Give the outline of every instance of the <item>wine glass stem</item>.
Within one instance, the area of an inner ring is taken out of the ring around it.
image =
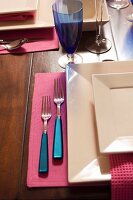
[[[103,6],[104,0],[101,0],[100,3],[100,21],[98,21],[98,5],[96,5],[97,15],[96,19],[97,17],[96,21],[97,25],[96,26],[96,42],[98,45],[99,46],[102,40],[102,25],[103,11]],[[96,2],[97,4],[97,1]]]
[[[74,63],[74,54],[67,54],[68,59],[68,63]]]
[[[101,35],[99,34],[97,35],[96,36],[96,42],[98,46],[100,46],[102,39]]]

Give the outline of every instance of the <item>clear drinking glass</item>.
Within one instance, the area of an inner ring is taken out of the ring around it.
[[[127,8],[125,7],[129,6],[129,1],[127,0],[109,0],[107,1],[109,6],[118,10],[123,8]]]
[[[133,12],[131,13],[127,16],[127,20],[131,22],[133,22]],[[133,7],[133,0],[130,0],[130,1]]]
[[[82,32],[83,16],[83,6],[81,0],[56,0],[54,4],[52,6],[53,13],[55,26],[57,34],[58,34],[59,40],[61,44],[65,51],[66,51],[67,55],[60,57],[58,61],[60,66],[63,68],[65,68],[68,63],[81,63],[82,61],[82,57],[79,55],[74,53],[76,50],[78,46],[81,36]]]
[[[94,53],[99,54],[104,53],[110,50],[112,46],[111,41],[108,39],[103,37],[103,10],[104,0],[95,0],[96,19],[96,34],[93,39],[92,37],[90,41],[89,39],[86,44],[86,46],[87,50],[91,52],[92,53]]]

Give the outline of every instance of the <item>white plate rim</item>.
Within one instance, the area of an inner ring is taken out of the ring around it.
[[[72,132],[76,132],[78,129],[75,128],[75,124],[73,122],[72,117],[70,117],[70,112],[72,115],[73,110],[69,111],[71,110],[69,109],[73,107],[69,105],[69,101],[72,105],[76,104],[72,97],[71,99],[72,92],[76,89],[75,85],[77,82],[74,83],[74,81],[73,81],[73,85],[69,83],[69,80],[75,76],[77,78],[81,78],[83,72],[88,78],[88,75],[104,73],[112,73],[129,72],[133,72],[133,61],[110,61],[108,62],[92,63],[76,65],[71,65],[67,66],[66,73],[66,79],[67,99],[67,125],[68,131],[67,129],[68,149],[68,181],[71,183],[91,182],[98,181],[98,182],[105,181],[109,181],[111,178],[109,171],[105,174],[100,174],[98,170],[95,168],[94,171],[93,175],[95,172],[95,177],[90,177],[82,173],[86,168],[87,170],[87,166],[85,163],[81,163],[83,164],[83,169],[79,170],[77,163],[75,163],[76,157],[77,152],[78,154],[78,150],[76,153],[77,145],[73,139],[72,141],[72,134],[70,131],[70,126],[74,126],[74,131]],[[88,150],[84,152],[84,154],[88,151],[89,151],[89,147],[87,145],[86,147],[84,147]],[[81,140],[78,144],[78,149],[81,145]],[[71,96],[69,90],[71,87]],[[77,85],[79,86],[78,87],[82,85],[81,83]],[[80,161],[80,157],[78,161],[82,162],[84,161]],[[78,123],[76,123],[76,126],[78,126]],[[100,156],[100,150],[99,152],[98,156],[99,154]],[[80,135],[83,137],[83,134]],[[87,164],[88,160],[86,160]],[[80,156],[80,154],[77,155]],[[96,159],[95,157],[94,160]],[[97,170],[96,172],[95,169]]]

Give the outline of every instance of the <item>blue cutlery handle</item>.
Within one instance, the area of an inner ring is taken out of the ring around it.
[[[53,158],[58,159],[62,159],[63,157],[63,142],[62,127],[62,121],[61,117],[57,117],[55,122],[54,135],[53,151]]]
[[[47,173],[48,171],[48,137],[47,133],[43,133],[42,135],[41,144],[40,152],[39,167],[39,173]]]

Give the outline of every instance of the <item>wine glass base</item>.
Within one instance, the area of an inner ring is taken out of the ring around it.
[[[62,56],[59,58],[58,62],[61,68],[66,69],[66,65],[69,64],[69,63],[79,64],[83,63],[83,59],[79,54],[75,53],[73,59],[72,63],[71,61],[70,63],[69,61],[67,54]]]
[[[129,2],[125,2],[127,1],[123,2],[125,1],[110,1],[109,0],[108,5],[113,8],[118,10],[121,9],[125,8],[129,6]]]
[[[130,14],[126,17],[129,22],[133,22],[133,13],[131,14]]]
[[[112,46],[111,41],[109,39],[103,38],[105,39],[102,39],[99,45],[96,43],[96,40],[95,42],[91,40],[87,42],[87,43],[86,47],[89,52],[97,54],[101,54],[106,52],[110,50]]]

